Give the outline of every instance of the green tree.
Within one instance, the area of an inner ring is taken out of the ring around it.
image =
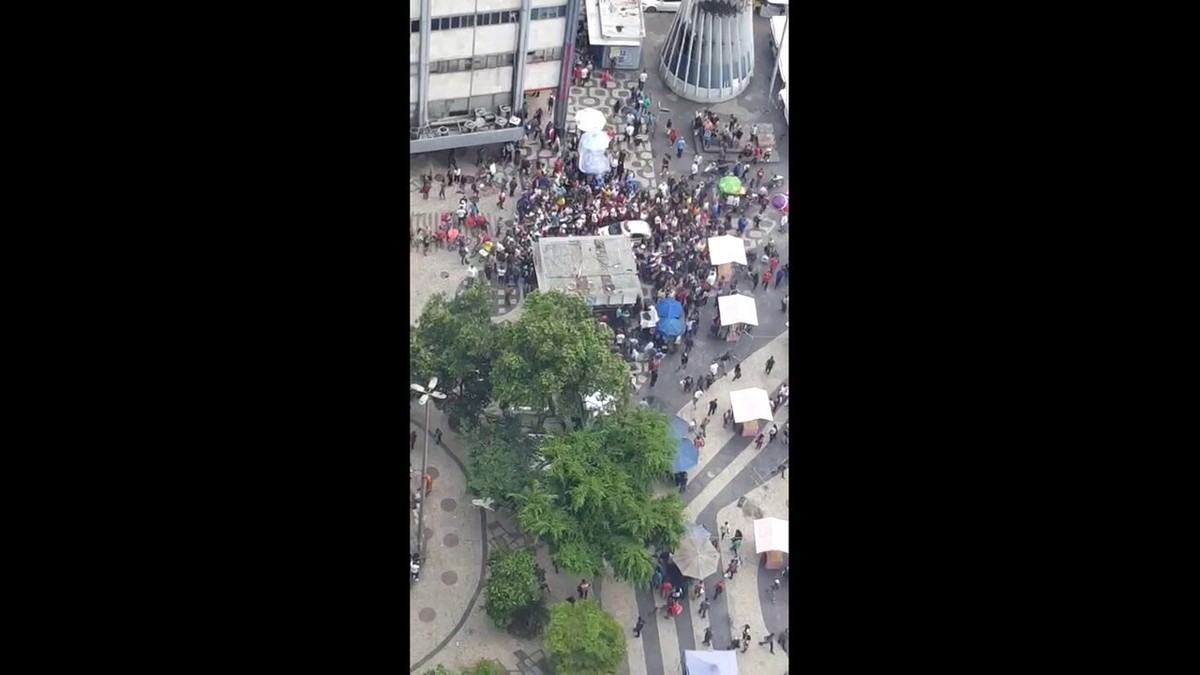
[[[544,409],[556,410],[561,405],[564,418],[582,413],[582,399],[596,391],[624,402],[628,390],[629,372],[624,360],[611,353],[612,331],[592,317],[591,310],[579,296],[554,291],[547,293],[534,293],[526,298],[522,315],[517,321],[505,324],[500,328],[492,374],[492,396],[503,409],[513,406],[529,407],[541,414]]]
[[[473,428],[478,424],[480,415],[489,402],[490,393],[488,382],[494,357],[496,327],[491,320],[491,295],[480,285],[473,285],[448,301],[443,293],[434,294],[423,309],[419,321],[410,334],[410,365],[414,378],[421,383],[436,375],[444,383],[438,387],[449,395],[444,407],[456,427]]]
[[[498,628],[507,628],[519,611],[534,604],[540,597],[536,568],[532,554],[526,550],[497,549],[489,555],[488,566],[489,575],[485,587],[485,611]]]
[[[653,497],[653,481],[670,473],[673,445],[666,416],[656,412],[624,409],[579,431],[542,439],[538,450],[549,466],[537,475],[515,497],[517,522],[524,531],[551,544],[555,563],[562,569],[584,575],[599,575],[608,564],[616,577],[636,585],[648,583],[655,565],[647,546],[675,547],[684,533],[683,502],[675,492],[661,497]]]
[[[537,442],[522,430],[516,420],[508,419],[495,424],[485,423],[471,433],[467,438],[467,489],[472,496],[495,499],[497,508],[511,509],[516,505],[513,495],[522,491],[532,480],[535,475],[534,465],[537,460]]]
[[[462,671],[462,675],[508,675],[508,670],[498,661],[491,659],[483,659]]]
[[[445,666],[440,664],[433,669],[425,671],[424,675],[456,675]]]
[[[552,665],[557,672],[575,675],[615,675],[625,660],[627,644],[623,629],[613,617],[603,611],[592,600],[574,603],[560,603],[551,608],[545,644]]]

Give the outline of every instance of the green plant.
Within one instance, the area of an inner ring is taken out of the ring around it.
[[[540,597],[539,589],[533,557],[528,550],[517,550],[497,549],[489,555],[488,568],[489,575],[484,589],[485,595],[484,609],[497,628],[507,628],[519,611],[535,603]]]
[[[616,675],[625,659],[627,646],[623,629],[612,616],[606,613],[592,600],[573,603],[559,603],[551,609],[545,644],[552,665],[557,672],[573,675]]]

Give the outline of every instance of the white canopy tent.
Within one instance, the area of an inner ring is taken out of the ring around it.
[[[759,422],[764,420],[769,421],[773,420],[769,396],[765,389],[758,388],[750,388],[730,392],[730,401],[736,423],[743,424],[742,436],[752,436],[758,433]]]
[[[728,326],[736,324],[749,324],[755,326],[759,326],[755,299],[751,296],[736,294],[718,297],[717,301],[721,317],[721,326]]]
[[[753,524],[755,541],[755,549],[757,553],[762,553],[773,551],[789,552],[789,522],[778,518],[770,517],[755,520]]]
[[[707,238],[710,263],[716,265],[735,263],[747,265],[745,245],[741,237],[727,235]]]
[[[732,650],[722,650],[704,651],[684,650],[684,662],[686,675],[738,675],[736,652]]]

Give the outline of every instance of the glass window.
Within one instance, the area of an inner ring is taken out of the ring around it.
[[[491,24],[496,25],[502,23],[502,16],[500,12],[491,13]]]
[[[411,22],[411,33],[420,33],[420,20],[415,20]]]
[[[484,14],[477,16],[477,25],[485,26],[490,25],[490,15]]]
[[[477,69],[481,69],[486,67],[486,56],[474,56],[472,63],[472,68]]]
[[[463,18],[463,27],[474,27],[475,25],[476,17],[473,15],[471,15]]]
[[[450,17],[450,23],[449,27],[452,29],[456,29],[460,27],[460,17],[454,16],[456,17]]]

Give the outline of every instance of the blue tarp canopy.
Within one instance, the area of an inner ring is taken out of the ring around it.
[[[672,417],[672,436],[679,441],[673,465],[673,472],[686,471],[698,464],[698,449],[688,436],[688,424],[677,417]]]
[[[665,337],[677,337],[684,332],[685,327],[683,307],[678,301],[671,299],[662,299],[655,306],[659,319],[656,329],[659,334]]]
[[[685,675],[737,675],[738,671],[737,661],[735,652],[730,650],[696,651],[685,650],[684,654],[685,660]]]

